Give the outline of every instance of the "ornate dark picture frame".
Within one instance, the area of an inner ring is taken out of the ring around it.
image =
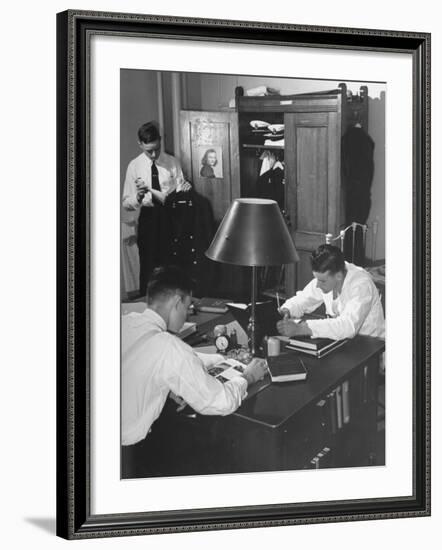
[[[211,20],[145,15],[91,12],[70,10],[57,16],[57,255],[57,534],[68,539],[176,532],[181,531],[223,529],[422,516],[430,515],[430,34],[423,33],[306,26],[238,21]],[[91,376],[90,351],[90,245],[89,222],[93,214],[90,210],[89,133],[89,103],[90,39],[95,34],[229,42],[357,50],[411,54],[413,61],[413,352],[413,496],[403,497],[218,508],[95,515],[91,514],[90,446]]]

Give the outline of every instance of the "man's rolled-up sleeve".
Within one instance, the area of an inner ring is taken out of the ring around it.
[[[170,391],[183,398],[196,412],[206,415],[228,415],[235,411],[240,405],[247,393],[247,382],[241,375],[223,384],[207,373],[200,357],[195,353],[191,347],[174,337],[169,339],[170,346],[167,361],[168,366],[163,373]]]
[[[141,206],[137,199],[137,189],[135,184],[136,176],[134,168],[132,163],[129,163],[126,174],[123,190],[122,204],[125,209],[130,211],[136,210]]]
[[[307,326],[311,329],[313,338],[329,338],[335,340],[340,340],[354,337],[360,330],[372,306],[373,297],[373,293],[369,285],[362,284],[353,288],[348,300],[339,316],[331,319],[311,320],[306,320]]]
[[[285,301],[281,307],[287,309],[290,313],[291,317],[300,318],[305,314],[313,312],[323,301],[323,296],[321,291],[316,287],[316,279],[312,279],[303,290],[297,292],[295,296]]]

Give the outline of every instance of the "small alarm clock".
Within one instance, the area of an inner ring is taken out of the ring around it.
[[[226,353],[229,348],[230,344],[230,340],[228,336],[225,334],[221,334],[215,337],[215,342],[214,342],[217,349],[220,353]]]

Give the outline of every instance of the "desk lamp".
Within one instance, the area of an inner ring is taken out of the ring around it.
[[[218,262],[242,266],[252,266],[251,313],[248,327],[250,347],[250,352],[255,356],[256,348],[255,334],[256,324],[257,266],[271,266],[292,263],[299,260],[294,244],[280,210],[276,201],[256,198],[243,198],[234,200],[224,217],[210,246],[205,254],[210,259]]]

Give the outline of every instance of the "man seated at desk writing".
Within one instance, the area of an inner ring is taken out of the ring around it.
[[[223,384],[207,373],[206,369],[223,359],[219,355],[199,354],[176,335],[184,324],[191,303],[192,281],[181,269],[173,267],[155,269],[147,289],[147,309],[142,313],[129,313],[122,318],[122,429],[123,463],[131,460],[130,450],[136,450],[138,444],[142,444],[143,460],[156,460],[150,455],[157,449],[149,444],[155,440],[156,421],[160,416],[170,392],[180,397],[198,413],[206,415],[226,415],[236,411],[246,395],[248,386],[264,377],[267,367],[263,360],[254,359],[246,368],[243,374]]]
[[[280,311],[284,318],[277,323],[278,332],[286,337],[303,336],[310,336],[314,338],[326,338],[337,340],[352,338],[357,334],[385,338],[385,324],[382,306],[378,291],[369,273],[362,268],[345,261],[343,254],[340,249],[331,245],[325,244],[318,247],[311,257],[311,263],[314,279],[302,290],[282,304]],[[324,302],[328,319],[315,319],[298,322],[297,320],[317,309]]]

